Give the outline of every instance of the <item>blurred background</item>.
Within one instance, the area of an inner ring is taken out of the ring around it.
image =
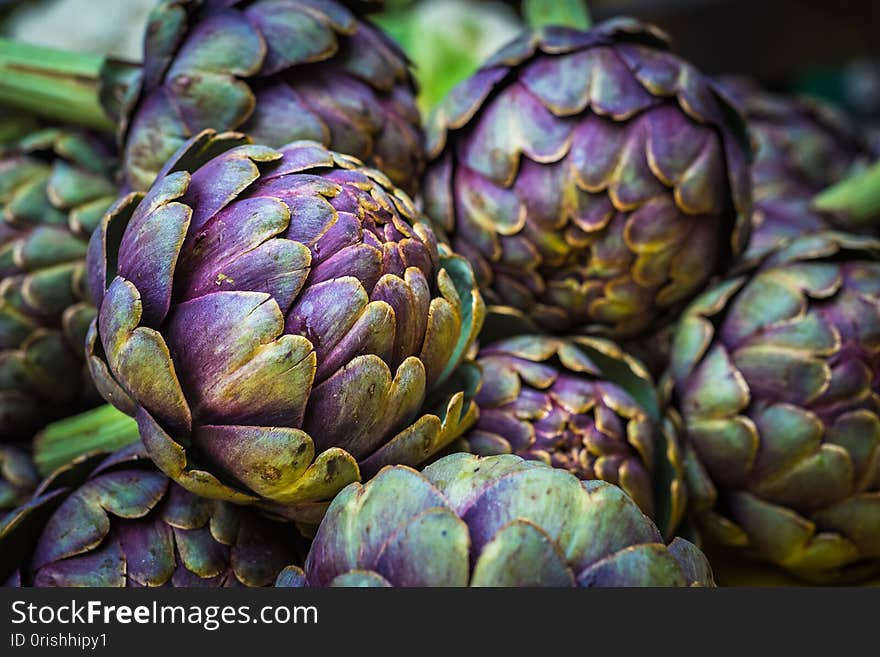
[[[673,37],[676,50],[709,73],[739,73],[756,77],[771,89],[804,92],[833,100],[864,121],[880,124],[880,0],[594,0],[588,4],[594,22],[623,13],[656,23]],[[522,25],[520,2],[495,0],[386,0],[384,10],[374,18],[402,45],[416,65],[422,88],[420,102],[424,110],[430,109],[455,83],[472,73],[484,58],[517,33]],[[139,43],[153,0],[0,0],[0,33],[33,43],[66,49],[111,55],[132,61],[140,60]]]

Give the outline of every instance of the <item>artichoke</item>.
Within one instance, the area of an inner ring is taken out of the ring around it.
[[[58,128],[47,128],[14,138],[0,148],[0,328],[0,440],[26,440],[48,422],[96,403],[98,398],[90,384],[84,366],[83,347],[86,330],[95,313],[86,290],[85,263],[88,235],[115,198],[116,190],[111,179],[113,155],[103,143],[89,135]]]
[[[246,504],[262,501],[300,520],[317,511],[344,486],[389,464],[417,465],[459,436],[475,418],[476,409],[467,394],[473,385],[450,391],[444,384],[464,358],[482,324],[484,307],[468,263],[439,246],[408,198],[382,174],[314,142],[296,142],[278,150],[250,144],[241,134],[205,132],[193,138],[166,166],[147,195],[133,193],[113,207],[91,239],[88,274],[99,310],[87,337],[88,361],[97,386],[106,399],[136,419],[148,453],[167,475],[195,494]]]
[[[688,490],[697,520],[708,540],[735,547],[813,580],[855,579],[880,571],[880,397],[877,392],[880,348],[880,241],[828,232],[798,238],[769,257],[757,271],[720,283],[696,299],[683,315],[674,340],[671,369],[676,402],[686,426]]]
[[[511,455],[483,457],[454,453],[427,467],[422,473],[400,466],[384,468],[371,482],[347,486],[333,501],[317,533],[302,571],[289,567],[278,580],[279,585],[352,586],[713,586],[710,566],[698,548],[679,537],[666,547],[657,529],[621,489],[602,481],[580,481],[568,472]]]
[[[147,190],[164,164],[187,139],[204,129],[243,130],[260,143],[278,147],[299,139],[314,139],[337,151],[353,155],[384,171],[399,186],[414,194],[424,165],[420,118],[415,102],[415,87],[405,55],[380,30],[359,17],[359,4],[322,0],[163,0],[150,16],[144,47],[144,64],[139,81],[132,86],[122,109],[120,136],[124,149],[124,170],[127,183],[135,190]]]
[[[752,235],[745,258],[749,262],[758,260],[788,241],[803,234],[837,227],[866,232],[871,226],[860,226],[841,213],[820,212],[812,205],[813,197],[824,189],[844,179],[855,168],[872,160],[869,145],[849,118],[829,103],[814,98],[773,94],[742,78],[725,78],[722,84],[748,121],[750,135],[755,146],[752,170],[754,203]]]
[[[29,455],[24,451],[12,445],[0,444],[0,512],[9,510],[23,503],[30,497],[40,480],[38,473]]]
[[[747,120],[749,133],[754,143],[753,182],[755,200],[775,196],[785,196],[805,190],[820,190],[846,177],[855,162],[870,156],[868,146],[857,127],[842,111],[825,101],[805,96],[788,96],[765,91],[750,81],[739,78],[726,78],[721,81],[730,97]]]
[[[601,479],[621,487],[663,530],[673,530],[683,515],[686,502],[680,449],[674,421],[661,419],[657,396],[652,380],[641,364],[607,340],[590,337],[566,339],[527,335],[504,340],[480,349],[477,364],[482,368],[483,384],[475,398],[480,412],[476,425],[464,436],[468,451],[483,455],[512,453],[566,470],[584,480]]]
[[[636,335],[670,317],[745,248],[751,205],[747,139],[741,119],[710,82],[688,63],[666,51],[666,37],[658,30],[626,18],[602,23],[587,33],[555,27],[515,40],[492,57],[478,73],[455,88],[429,120],[427,148],[430,159],[424,185],[426,214],[449,236],[453,248],[471,261],[488,303],[510,306],[532,318],[542,330],[558,333],[603,331],[619,337]]]
[[[12,514],[0,529],[0,580],[19,585],[112,587],[135,586],[264,586],[272,584],[285,565],[298,558],[302,538],[289,525],[265,519],[251,509],[197,497],[173,483],[148,461],[139,442],[111,455],[87,455],[54,473],[40,486],[33,500]]]

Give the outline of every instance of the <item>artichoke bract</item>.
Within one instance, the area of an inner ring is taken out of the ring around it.
[[[30,457],[25,451],[12,445],[0,444],[0,512],[9,510],[26,501],[40,482],[40,478],[35,466]]]
[[[405,55],[380,30],[359,16],[358,8],[332,0],[163,0],[151,14],[144,45],[144,64],[138,83],[133,85],[123,105],[120,130],[126,180],[133,190],[147,190],[164,164],[186,140],[204,129],[243,130],[259,142],[275,148],[302,139],[316,140],[337,151],[353,155],[384,171],[399,186],[415,194],[424,163],[420,118],[415,102],[415,87]]]
[[[494,55],[477,74],[454,89],[429,120],[427,148],[430,159],[423,186],[426,212],[448,235],[453,248],[471,261],[488,303],[510,306],[534,320],[541,329],[555,333],[603,331],[619,337],[636,335],[672,315],[746,247],[751,209],[748,141],[740,118],[709,81],[691,65],[666,50],[665,36],[656,29],[622,18],[603,23],[588,32],[552,27],[517,39]]]
[[[199,498],[170,481],[150,463],[139,443],[109,455],[86,455],[52,474],[40,487],[33,499],[9,516],[0,529],[1,582],[30,586],[148,587],[261,586],[271,585],[289,561],[299,559],[302,540],[291,525],[262,518],[256,511],[225,502]]]
[[[620,486],[667,534],[674,530],[684,512],[686,502],[680,450],[675,422],[662,418],[655,386],[644,366],[608,340],[593,337],[561,338],[527,335],[497,342],[481,349],[476,362],[482,369],[483,383],[475,399],[480,411],[478,421],[464,437],[469,452],[482,455],[511,453],[567,470],[581,479],[601,479]]]
[[[687,429],[689,494],[697,520],[708,539],[742,549],[811,579],[854,579],[880,569],[880,399],[878,395],[878,366],[880,355],[880,242],[871,238],[821,233],[799,238],[769,257],[758,271],[720,283],[696,299],[683,315],[674,341],[671,370],[677,403]]]
[[[0,345],[0,440],[27,440],[44,425],[60,417],[83,410],[99,402],[84,366],[83,347],[86,330],[95,313],[86,286],[85,263],[88,237],[117,195],[111,176],[114,163],[111,150],[104,143],[87,134],[59,128],[45,128],[24,134],[0,147]]]
[[[370,482],[348,486],[334,499],[315,537],[303,571],[290,567],[279,577],[278,585],[339,586],[664,586],[714,585],[710,566],[698,548],[679,537],[667,547],[655,526],[620,488],[603,481],[581,481],[567,472],[511,455],[483,457],[455,453],[432,464],[421,473],[403,466],[385,468]]]
[[[105,216],[89,247],[89,278],[100,311],[88,334],[89,365],[98,388],[107,400],[136,418],[146,449],[163,472],[196,494],[243,503],[281,504],[293,516],[329,499],[346,485],[389,464],[417,465],[459,436],[475,418],[476,408],[463,389],[446,391],[436,413],[423,411],[423,404],[448,381],[479,333],[485,310],[468,263],[439,245],[405,193],[393,187],[384,175],[315,142],[296,142],[279,150],[250,144],[243,135],[204,132],[186,144],[168,164],[146,196],[135,192],[120,202]]]
[[[721,82],[748,121],[748,129],[755,147],[752,167],[754,210],[751,240],[745,257],[746,261],[757,261],[786,242],[803,234],[832,229],[836,227],[861,232],[877,232],[870,226],[860,226],[841,213],[820,212],[812,206],[813,197],[824,189],[844,179],[856,167],[868,163],[872,158],[869,146],[853,122],[838,109],[826,102],[809,97],[774,94],[743,78],[725,78]]]

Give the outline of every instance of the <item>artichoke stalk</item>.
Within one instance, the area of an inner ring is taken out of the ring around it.
[[[627,19],[604,22],[587,33],[553,26],[515,40],[493,56],[480,71],[454,89],[429,120],[427,148],[430,159],[424,182],[425,211],[450,240],[452,247],[471,262],[489,304],[509,306],[533,320],[541,330],[557,333],[604,331],[620,338],[638,335],[669,319],[717,273],[726,269],[747,244],[751,206],[748,142],[742,120],[712,83],[689,64],[666,50],[666,38],[658,29]]]
[[[84,366],[83,346],[87,328],[95,313],[86,287],[85,260],[89,235],[117,194],[112,179],[114,161],[110,149],[94,136],[62,128],[48,127],[19,135],[0,147],[0,440],[26,440],[47,423],[99,403]]]
[[[674,340],[671,369],[675,398],[686,426],[688,491],[695,517],[706,538],[783,567],[796,574],[817,581],[853,581],[880,572],[880,398],[877,391],[880,338],[880,241],[832,232],[800,237],[770,256],[756,271],[722,282],[698,297],[683,315]]]
[[[31,114],[67,124],[79,125],[105,131],[114,131],[113,122],[108,119],[102,106],[102,81],[112,79],[116,73],[111,74],[118,66],[98,56],[65,52],[0,38],[0,102],[6,107],[15,108]]]
[[[582,480],[601,479],[620,486],[663,531],[664,535],[671,536],[682,517],[687,503],[675,417],[663,418],[655,385],[643,365],[609,341],[591,336],[566,339],[526,335],[497,342],[481,349],[475,362],[482,368],[483,382],[475,400],[480,410],[478,422],[463,438],[468,452],[484,455],[511,453],[567,470]]]
[[[99,407],[49,424],[35,435],[32,443],[34,463],[41,474],[48,475],[81,455],[100,451],[110,453],[140,440],[136,421],[109,404],[104,404]]]
[[[389,464],[418,465],[459,436],[475,420],[476,408],[469,396],[478,382],[450,378],[470,349],[482,324],[484,307],[468,263],[439,245],[407,196],[380,173],[312,141],[295,142],[279,150],[253,144],[241,134],[206,131],[190,140],[167,164],[148,194],[129,194],[108,213],[89,244],[89,276],[99,313],[88,334],[88,361],[98,389],[107,400],[136,419],[148,453],[167,475],[195,494],[246,504],[257,502],[302,521],[319,517],[327,502],[344,486]]]
[[[568,472],[511,455],[483,457],[455,453],[432,464],[421,473],[403,466],[387,467],[366,484],[351,484],[333,500],[312,544],[304,569],[288,567],[276,583],[281,586],[555,586],[559,587],[648,586],[714,586],[711,569],[700,549],[679,537],[666,546],[658,530],[621,489],[604,481],[580,481]]]
[[[268,520],[252,510],[224,502],[199,498],[173,483],[149,462],[140,442],[110,455],[87,454],[55,472],[40,487],[32,500],[7,517],[0,529],[0,580],[12,585],[113,587],[172,586],[179,587],[230,586],[264,586],[272,584],[285,565],[299,558],[303,542],[291,525]]]

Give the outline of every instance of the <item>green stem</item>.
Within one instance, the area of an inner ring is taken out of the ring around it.
[[[124,414],[111,405],[105,405],[93,410],[48,425],[34,439],[34,461],[41,474],[46,475],[80,455],[96,451],[114,451],[132,443],[139,439],[138,427],[134,419]]]
[[[813,206],[821,211],[846,214],[852,225],[866,225],[875,221],[880,214],[880,161],[871,166],[849,177],[824,190],[813,199]]]
[[[522,12],[528,25],[535,30],[550,26],[562,26],[585,30],[589,29],[592,23],[586,0],[522,0]]]
[[[0,104],[18,108],[39,116],[108,131],[114,131],[114,124],[105,114],[99,102],[102,88],[102,72],[106,64],[105,57],[89,54],[65,52],[0,38]]]

